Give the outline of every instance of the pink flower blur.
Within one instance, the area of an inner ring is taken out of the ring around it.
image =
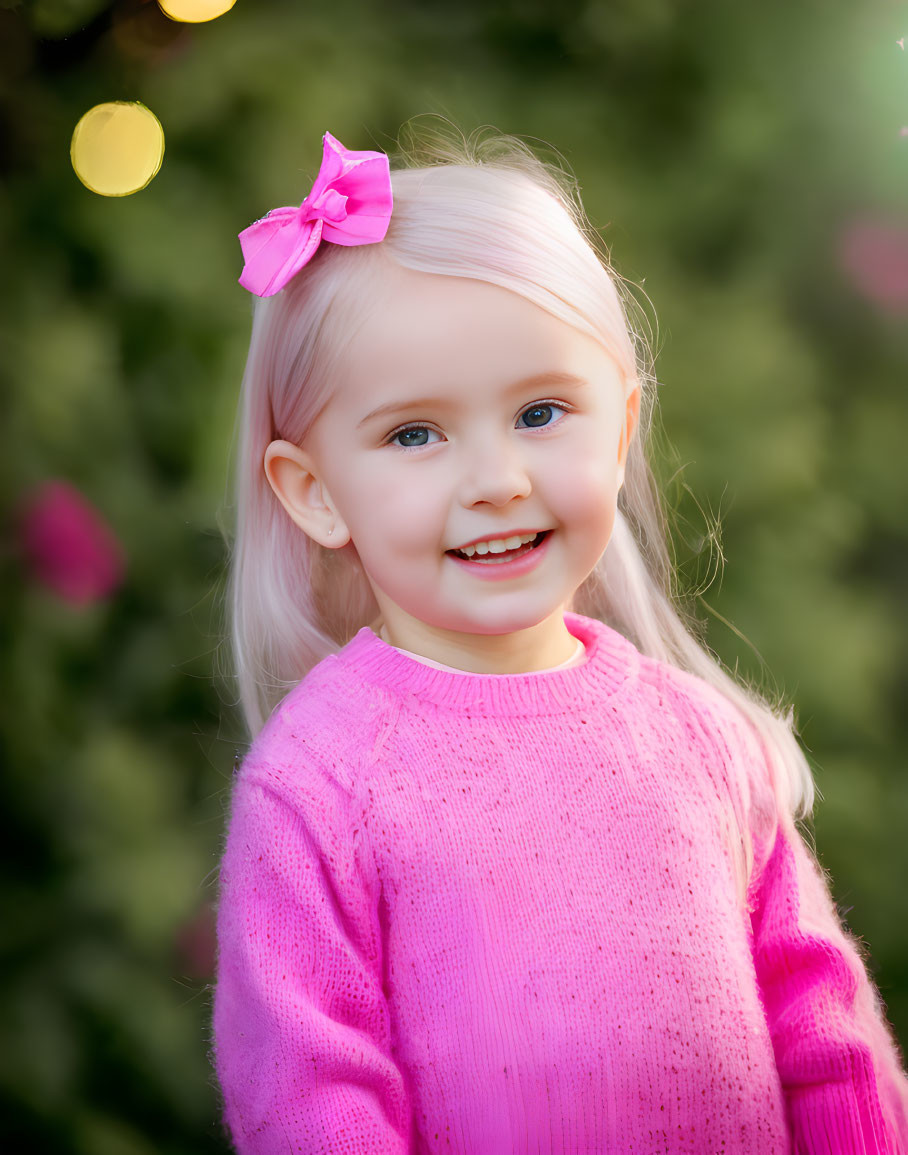
[[[85,605],[106,598],[120,585],[125,567],[123,553],[114,535],[97,511],[74,487],[63,481],[50,481],[42,484],[26,498],[22,506],[20,525],[21,543],[26,562],[33,577],[54,591],[60,598],[74,605]]]
[[[842,265],[861,294],[888,312],[897,313],[908,313],[908,224],[891,224],[870,219],[859,219],[847,226],[841,234],[839,251]]]

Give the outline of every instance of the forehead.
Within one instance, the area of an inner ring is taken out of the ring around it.
[[[492,385],[497,381],[506,382],[544,370],[587,371],[610,360],[604,349],[594,340],[517,293],[484,281],[395,269],[349,345],[344,360],[343,383],[349,396],[364,388],[373,396],[376,386],[430,388],[445,380],[462,388],[466,378]]]

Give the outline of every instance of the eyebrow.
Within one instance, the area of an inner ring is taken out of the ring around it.
[[[512,383],[506,390],[507,395],[546,385],[577,387],[588,386],[588,380],[560,370],[535,374]],[[357,429],[379,416],[386,416],[407,408],[427,408],[432,407],[448,410],[457,406],[457,402],[440,398],[419,398],[395,401],[380,406],[370,412],[358,423]]]

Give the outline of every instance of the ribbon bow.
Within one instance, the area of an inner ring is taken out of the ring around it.
[[[312,189],[299,207],[283,207],[275,209],[238,234],[245,262],[239,284],[257,296],[268,297],[277,293],[312,258],[322,239],[344,246],[376,243],[385,237],[389,225],[393,203],[388,156],[380,152],[348,150],[327,131],[323,138],[323,160]]]

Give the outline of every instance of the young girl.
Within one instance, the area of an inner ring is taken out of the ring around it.
[[[253,741],[235,781],[221,875],[212,1049],[231,1138],[238,1152],[373,1155],[552,1153],[905,1153],[908,1130],[908,1080],[859,945],[840,924],[823,873],[794,824],[813,809],[812,776],[786,717],[725,673],[678,613],[659,502],[645,454],[656,385],[614,273],[598,248],[571,178],[514,138],[496,136],[405,156],[393,173],[384,153],[350,151],[326,132],[322,168],[301,207],[277,209],[240,234],[246,263],[240,282],[258,296],[241,407],[237,534],[231,569],[233,630],[241,700]]]

